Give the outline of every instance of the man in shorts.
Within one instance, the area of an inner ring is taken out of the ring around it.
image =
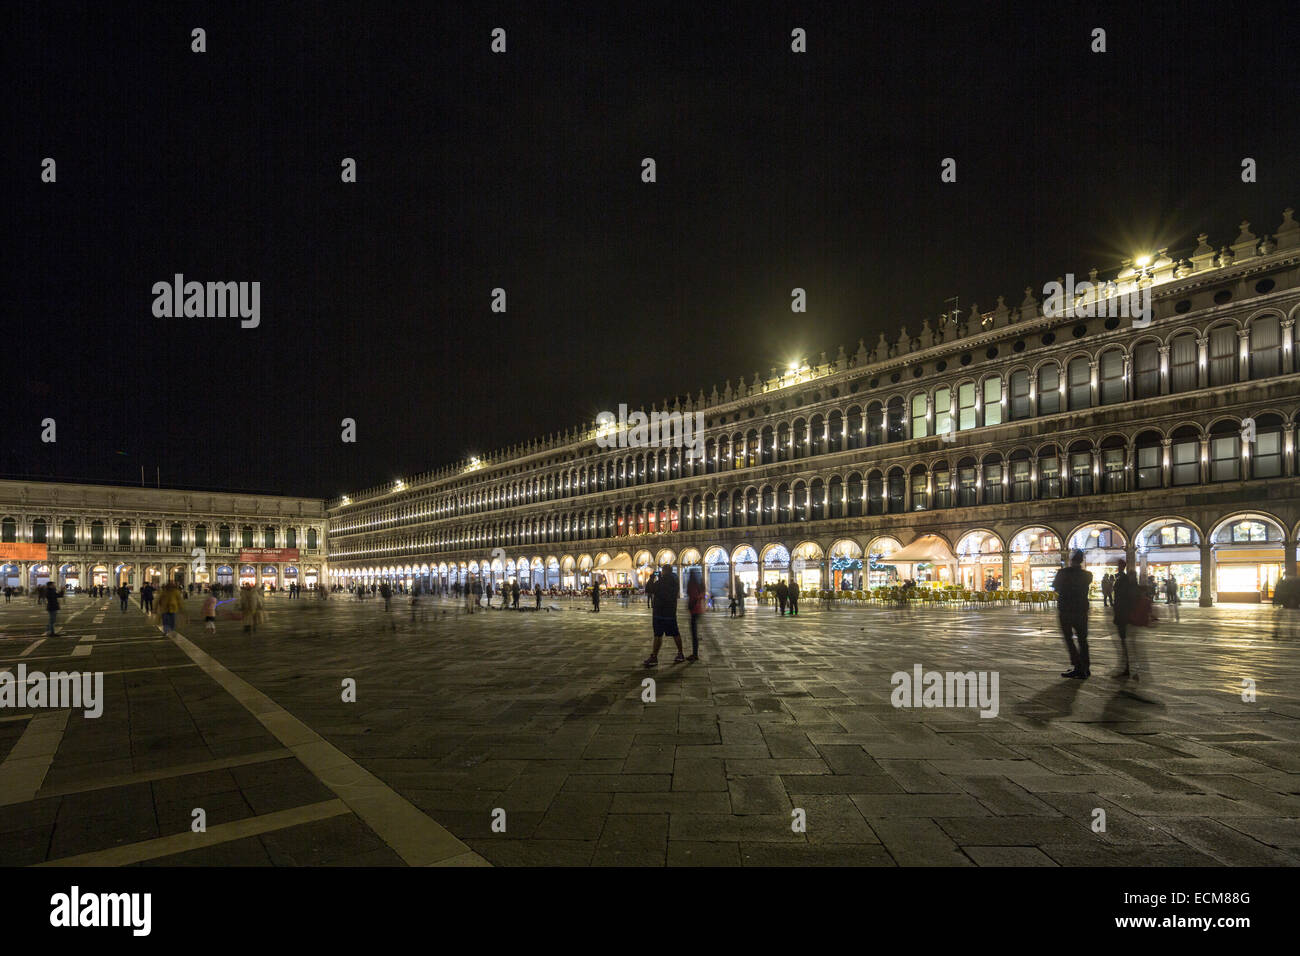
[[[643,662],[646,667],[655,667],[658,662],[658,655],[664,636],[671,636],[676,643],[677,653],[674,663],[680,663],[685,661],[682,641],[677,621],[677,605],[679,594],[679,584],[670,564],[664,564],[653,585],[647,585],[647,590],[653,588],[652,597],[652,616],[654,639],[652,655]]]

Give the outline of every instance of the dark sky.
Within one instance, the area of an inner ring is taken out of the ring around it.
[[[2,148],[12,252],[6,257],[8,396],[0,473],[71,480],[136,481],[160,468],[163,484],[334,496],[578,423],[622,402],[641,405],[865,340],[938,315],[950,295],[986,309],[1066,272],[1110,267],[1142,248],[1231,242],[1243,217],[1263,236],[1300,197],[1300,65],[1297,20],[1257,5],[1069,4],[1053,10],[997,4],[577,4],[172,3],[144,6],[42,2],[4,5],[13,122]],[[151,286],[180,272],[190,279],[260,281],[261,327],[246,331],[234,318],[154,318]],[[791,314],[790,289],[807,289],[809,313]],[[790,52],[792,28],[807,29],[809,53]],[[1089,52],[1092,28],[1107,29],[1107,54]],[[358,183],[340,183],[342,158],[357,159]],[[39,182],[43,157],[57,159],[57,184]],[[506,28],[508,53],[490,53],[490,31]],[[641,158],[657,160],[658,183],[640,182]],[[1241,183],[1241,158],[1258,161],[1258,183]],[[490,312],[490,291],[507,289],[508,313]],[[189,52],[194,26],[207,29],[207,53]],[[958,182],[940,183],[942,158],[956,158]],[[357,420],[357,444],[339,440],[343,417]],[[41,443],[41,419],[57,420],[57,443]]]

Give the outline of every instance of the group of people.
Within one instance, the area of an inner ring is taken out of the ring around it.
[[[1146,574],[1137,584],[1153,602],[1163,594],[1166,606],[1177,607],[1182,603],[1177,582],[1172,575],[1168,575],[1159,583],[1151,574]],[[1113,606],[1113,596],[1118,574],[1107,572],[1102,578],[1100,584],[1104,607]]]
[[[779,579],[774,585],[769,585],[764,588],[764,593],[772,597],[775,610],[778,615],[798,615],[799,588],[795,585],[789,584],[783,579]],[[735,605],[738,599],[743,608],[743,582],[738,580],[737,589],[740,593],[740,597],[733,596],[731,600],[732,616],[736,616],[735,611]]]
[[[1057,572],[1051,588],[1057,593],[1058,619],[1071,664],[1070,670],[1062,673],[1063,677],[1082,680],[1091,677],[1091,661],[1088,640],[1089,597],[1094,575],[1083,568],[1084,553],[1077,549],[1071,556],[1070,565]],[[1112,676],[1137,681],[1141,678],[1135,646],[1131,647],[1129,627],[1136,621],[1150,620],[1142,615],[1142,601],[1151,599],[1133,573],[1127,570],[1125,559],[1120,558],[1114,574],[1107,574],[1103,580],[1103,593],[1106,599],[1105,605],[1110,607],[1120,646],[1121,666]]]

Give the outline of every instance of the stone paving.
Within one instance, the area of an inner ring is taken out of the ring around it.
[[[640,666],[651,641],[648,609],[558,601],[553,611],[463,613],[454,603],[426,602],[414,618],[407,602],[273,599],[270,623],[251,637],[226,620],[212,636],[193,618],[175,639],[163,638],[138,609],[80,597],[69,600],[57,636],[38,644],[45,616],[29,601],[0,606],[0,666],[104,672],[105,713],[0,709],[0,864],[400,865],[414,863],[524,865],[1295,865],[1300,852],[1300,620],[1266,607],[1182,608],[1181,621],[1139,631],[1150,667],[1139,687],[1106,676],[1117,656],[1103,610],[1092,611],[1094,678],[1064,681],[1065,654],[1052,614],[1011,608],[898,612],[876,608],[804,609],[793,619],[752,605],[742,618],[707,614],[699,663],[673,664],[671,639],[653,671]],[[998,714],[988,719],[971,707],[895,708],[891,674],[924,670],[998,673]],[[195,807],[206,813],[206,833],[191,831]],[[1254,681],[1256,701],[1243,702],[1242,679]],[[645,678],[655,680],[655,702],[642,701]],[[348,678],[356,682],[356,703],[342,700]],[[504,811],[505,832],[492,829],[496,810]]]

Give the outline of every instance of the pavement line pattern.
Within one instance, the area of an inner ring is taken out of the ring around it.
[[[45,642],[46,638],[40,638],[34,642],[21,652],[19,656],[24,657],[28,656]]]
[[[173,766],[159,769],[112,776],[93,782],[43,789],[40,793],[41,798],[70,795],[202,773],[282,759],[293,756],[290,750],[278,748],[271,750]]]
[[[187,832],[40,863],[37,867],[109,867],[129,865],[258,835],[350,813],[344,801],[336,799],[252,817],[215,826],[204,832]]]
[[[0,806],[31,801],[35,798],[45,778],[66,728],[70,713],[69,709],[34,715],[20,738],[0,766]]]
[[[182,663],[99,671],[106,676],[120,674],[146,672],[170,669],[185,668],[196,666],[193,662]],[[0,672],[12,672],[11,665],[7,663],[0,663]],[[63,659],[58,657],[33,658],[32,661]]]
[[[482,865],[486,862],[452,834],[351,759],[271,699],[225,667],[178,632],[173,631],[171,639],[190,659],[228,692],[255,717],[305,766],[332,791],[409,865],[416,866],[451,863]]]

